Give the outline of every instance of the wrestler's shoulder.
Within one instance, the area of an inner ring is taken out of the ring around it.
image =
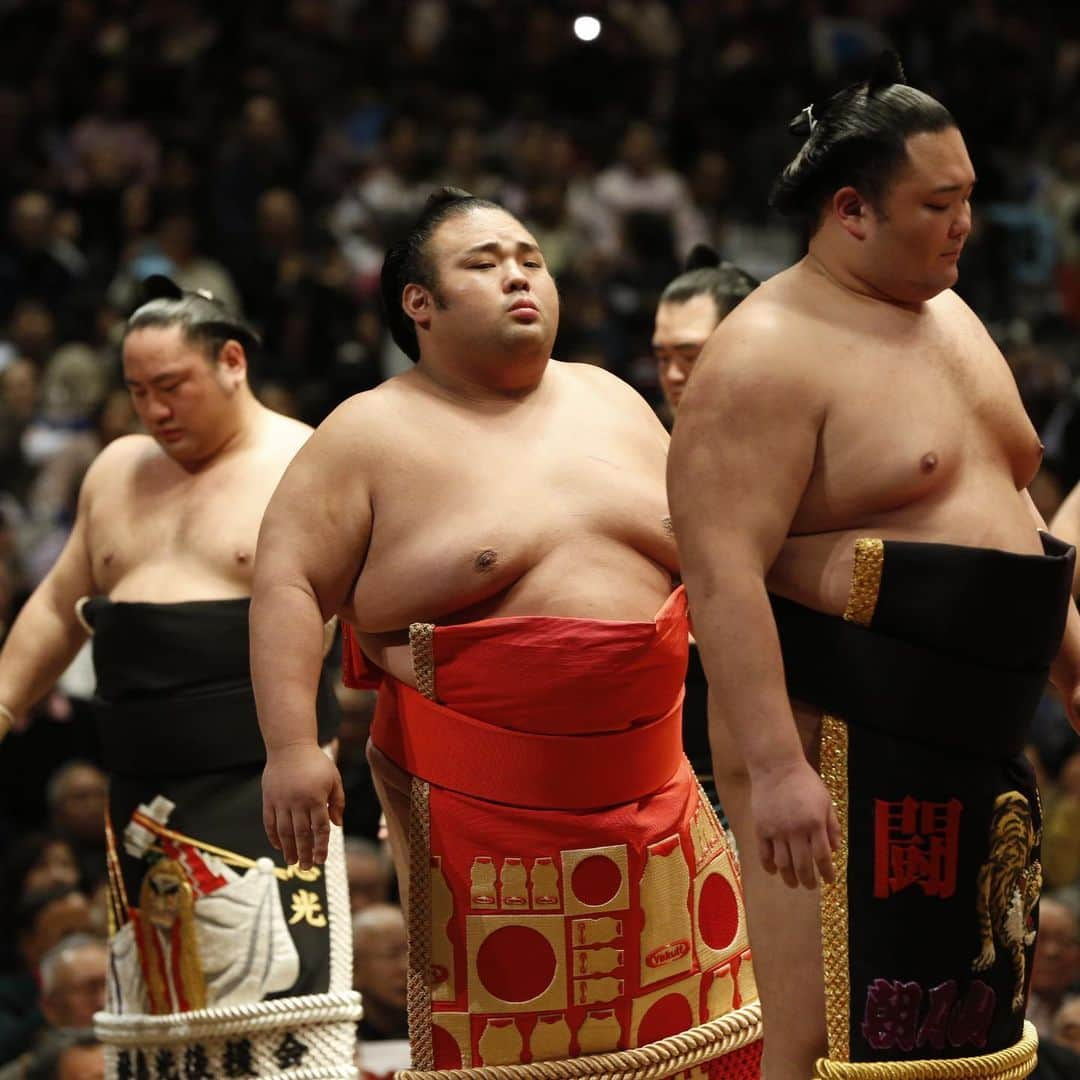
[[[651,407],[634,387],[618,376],[596,364],[551,360],[549,368],[550,374],[571,392],[596,397],[604,403],[638,409],[655,420],[655,415]]]
[[[87,473],[86,483],[93,483],[108,479],[115,479],[121,473],[134,471],[168,458],[152,437],[144,434],[130,434],[118,438],[108,443],[98,454]]]
[[[695,369],[695,382],[712,382],[728,384],[734,381],[785,380],[802,382],[820,370],[821,331],[803,301],[786,282],[770,279],[753,292],[719,323],[706,343]]]
[[[264,414],[263,423],[262,446],[274,453],[280,453],[291,457],[307,442],[314,430],[310,425],[298,420],[266,409]]]
[[[388,436],[403,437],[401,425],[410,412],[408,392],[403,393],[399,381],[400,377],[395,377],[370,390],[350,396],[336,406],[319,425],[308,445],[314,448],[324,448],[328,446],[348,446],[351,451],[365,446],[376,447],[383,445]]]

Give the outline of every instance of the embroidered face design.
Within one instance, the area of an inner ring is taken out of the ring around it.
[[[173,860],[162,860],[148,871],[141,897],[143,904],[143,914],[154,926],[163,931],[170,930],[180,916],[185,895],[190,889],[181,869]]]

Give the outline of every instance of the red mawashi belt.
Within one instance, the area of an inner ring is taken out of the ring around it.
[[[662,717],[638,726],[614,732],[580,735],[539,734],[498,727],[472,718],[426,698],[409,687],[386,680],[381,693],[395,693],[397,709],[377,709],[371,732],[372,743],[405,771],[435,785],[487,801],[538,809],[588,810],[627,803],[657,791],[675,774],[683,758],[681,731],[682,692],[673,707]]]

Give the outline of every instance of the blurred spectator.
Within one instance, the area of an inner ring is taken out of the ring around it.
[[[54,1032],[31,1060],[26,1071],[26,1080],[104,1080],[105,1074],[104,1048],[92,1030]]]
[[[406,1005],[407,975],[407,944],[404,917],[400,908],[386,904],[373,904],[353,915],[354,988],[362,995],[364,1014],[358,1026],[358,1036],[362,1042],[389,1039],[403,1039],[408,1037]]]
[[[108,298],[117,310],[133,310],[139,302],[141,282],[154,273],[166,274],[187,291],[205,290],[223,303],[231,312],[243,313],[239,295],[231,274],[222,264],[202,253],[198,242],[199,224],[191,211],[174,209],[161,217],[153,238],[145,240],[135,248],[128,263],[108,288]]]
[[[14,926],[17,912],[26,896],[40,893],[59,886],[74,887],[81,883],[81,874],[73,849],[67,840],[55,834],[32,832],[20,836],[7,850],[0,868],[0,918],[5,926]],[[0,941],[0,971],[12,969],[18,966],[18,956],[13,935],[5,935]]]
[[[0,978],[0,1064],[5,1063],[25,1052],[45,1020],[39,1001],[39,968],[43,957],[68,935],[90,932],[90,910],[85,895],[74,886],[58,885],[42,891],[31,893],[24,897],[17,910],[14,925],[16,943],[22,967]]]
[[[1076,914],[1069,906],[1050,895],[1043,895],[1039,907],[1039,931],[1036,943],[1032,969],[1027,1017],[1037,1028],[1041,1037],[1051,1038],[1053,1018],[1071,987],[1080,981],[1080,941]]]
[[[256,95],[245,101],[238,131],[227,139],[222,149],[215,184],[215,218],[227,245],[226,254],[234,261],[240,258],[254,231],[254,211],[260,196],[272,187],[291,187],[297,179],[298,165],[294,141],[278,101],[268,95]]]
[[[695,209],[685,180],[662,161],[658,133],[652,125],[637,120],[628,127],[620,144],[618,161],[612,166],[598,175],[595,186],[596,194],[602,208],[611,216],[613,232],[620,232],[625,242],[628,218],[635,214],[647,214],[665,218],[674,238],[679,258],[684,259],[696,243],[708,242],[709,238],[706,227]],[[610,243],[618,243],[613,234]]]
[[[92,1029],[94,1013],[105,1007],[106,993],[107,947],[103,939],[85,934],[73,934],[63,939],[45,954],[40,963],[40,1007],[44,1023],[31,1037],[31,1045],[21,1056],[0,1071],[0,1080],[13,1080],[28,1074],[48,1052],[55,1032],[65,1029]]]
[[[6,251],[0,253],[0,319],[6,318],[17,301],[25,297],[37,299],[55,310],[63,306],[79,272],[85,268],[81,260],[73,260],[66,248],[61,248],[55,230],[54,204],[49,195],[41,191],[31,190],[21,194],[12,201],[9,214],[10,239]]]
[[[1051,1036],[1054,1041],[1080,1054],[1080,994],[1072,994],[1064,998],[1053,1019],[1051,1031]]]
[[[355,914],[372,906],[386,904],[390,895],[390,883],[393,869],[385,853],[372,841],[362,837],[347,836],[344,842],[346,873],[348,882],[351,910]]]
[[[64,765],[53,774],[48,783],[46,794],[53,829],[70,842],[75,852],[84,881],[95,883],[106,874],[104,818],[106,804],[107,782],[106,775],[96,766],[86,761],[73,761]]]

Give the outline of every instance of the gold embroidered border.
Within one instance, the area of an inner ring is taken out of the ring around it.
[[[836,877],[834,884],[822,882],[821,897],[822,944],[829,1056],[833,1061],[847,1062],[850,1058],[850,985],[847,874],[848,850],[848,728],[842,720],[827,714],[822,717],[820,760],[820,771],[835,808],[840,828],[841,840],[833,859]]]
[[[413,667],[418,692],[430,700],[436,700],[434,648],[434,625],[425,623],[412,623],[409,629],[409,633]]]
[[[822,718],[820,758],[820,771],[835,807],[841,834],[839,849],[834,853],[835,880],[833,884],[821,883],[822,946],[829,1059],[834,1062],[848,1062],[850,1058],[850,972],[847,876],[849,847],[848,727],[842,719],[825,713]],[[871,623],[878,599],[884,563],[884,541],[874,538],[859,538],[855,541],[852,579],[844,619],[867,627]]]
[[[850,592],[843,619],[865,626],[869,626],[876,607],[882,574],[884,558],[884,541],[873,538],[860,538],[855,541],[854,562]]]
[[[1037,1063],[1038,1035],[1030,1021],[1025,1021],[1022,1037],[1016,1044],[996,1053],[968,1058],[870,1063],[839,1063],[821,1058],[815,1065],[814,1080],[1019,1080],[1030,1075]]]
[[[407,1011],[413,1068],[423,1070],[434,1070],[431,987],[431,905],[429,783],[413,776],[411,782],[408,836],[409,842],[408,935]]]

